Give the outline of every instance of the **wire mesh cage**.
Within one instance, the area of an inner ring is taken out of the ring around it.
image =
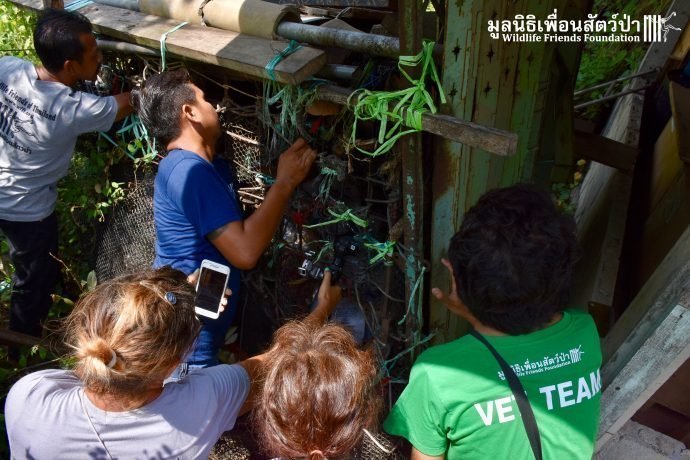
[[[147,174],[144,178],[130,183],[126,197],[115,205],[98,238],[96,268],[97,279],[101,282],[122,275],[151,267],[155,254],[155,230],[153,218],[153,190],[154,178],[153,174]]]
[[[225,433],[216,444],[209,457],[210,460],[267,460],[276,458],[262,453],[261,448],[248,430],[248,426],[240,424],[237,428],[230,432]],[[406,457],[400,452],[393,439],[384,433],[379,432],[375,433],[365,432],[361,443],[351,452],[339,458],[339,460],[402,460]],[[281,456],[279,460],[291,460]]]

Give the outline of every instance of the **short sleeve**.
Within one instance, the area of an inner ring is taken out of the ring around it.
[[[168,189],[175,201],[180,204],[182,212],[194,228],[198,235],[205,237],[210,233],[227,224],[242,219],[242,215],[235,199],[234,194],[229,184],[225,183],[218,173],[214,170],[213,166],[199,161],[194,161],[189,168],[185,171],[182,163],[176,167],[183,169],[171,173],[168,182]]]
[[[236,364],[232,365],[221,364],[207,369],[212,379],[218,402],[218,414],[220,426],[223,431],[227,431],[232,429],[239,414],[240,410],[247,398],[249,393],[251,381],[247,371],[241,366]]]
[[[117,103],[114,97],[102,97],[80,91],[79,96],[80,99],[75,111],[73,125],[75,130],[75,134],[81,134],[96,131],[106,131],[110,129],[114,122],[118,110]]]
[[[406,438],[417,450],[426,455],[435,456],[444,454],[447,449],[447,442],[446,432],[444,428],[445,408],[432,387],[427,365],[419,360],[412,368],[409,382],[384,423],[384,429],[390,434]]]

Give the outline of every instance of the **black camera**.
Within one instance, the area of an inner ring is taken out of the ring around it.
[[[328,267],[332,273],[333,281],[337,281],[341,274],[345,263],[345,257],[356,254],[359,246],[351,236],[337,238],[334,243],[333,248],[333,258],[331,263],[325,263],[321,261],[315,261],[316,254],[312,251],[305,253],[306,257],[298,269],[298,273],[304,277],[317,280],[322,280],[324,275],[325,268]]]

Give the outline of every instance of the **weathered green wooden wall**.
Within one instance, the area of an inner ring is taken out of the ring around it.
[[[461,223],[464,213],[486,190],[523,181],[547,184],[552,180],[561,181],[567,179],[572,161],[572,95],[581,49],[579,44],[513,43],[492,39],[488,32],[488,19],[513,19],[516,14],[532,14],[542,20],[557,8],[559,18],[577,19],[585,18],[591,7],[591,0],[487,0],[451,0],[446,3],[446,22],[444,46],[443,86],[449,101],[440,110],[455,117],[515,132],[519,135],[518,153],[511,157],[500,157],[456,143],[442,142],[430,160],[433,164],[432,192],[431,285],[448,290],[451,281],[439,260],[445,255],[449,240]],[[467,326],[431,297],[430,327],[439,329],[438,341],[447,341],[465,332]]]

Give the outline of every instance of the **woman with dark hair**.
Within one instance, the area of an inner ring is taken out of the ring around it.
[[[5,415],[13,458],[162,458],[187,459],[206,458],[222,433],[233,428],[237,417],[250,409],[253,399],[250,395],[256,384],[257,371],[266,354],[260,355],[233,365],[223,365],[197,370],[179,381],[163,385],[164,380],[188,353],[202,326],[194,313],[194,290],[182,272],[165,267],[157,270],[121,277],[98,286],[81,299],[67,319],[66,342],[72,349],[76,364],[74,370],[44,370],[25,376],[14,385],[7,397]],[[321,286],[317,306],[307,321],[316,325],[324,322],[340,299],[340,287],[330,285],[331,276],[327,273]]]
[[[310,316],[305,321],[288,323],[277,331],[269,354],[271,358],[262,363],[260,371],[263,384],[257,399],[253,416],[255,427],[264,450],[272,456],[307,458],[313,460],[336,458],[348,453],[361,442],[367,431],[376,429],[381,401],[376,384],[377,369],[372,350],[359,350],[353,336],[340,326],[333,324],[324,325]]]

